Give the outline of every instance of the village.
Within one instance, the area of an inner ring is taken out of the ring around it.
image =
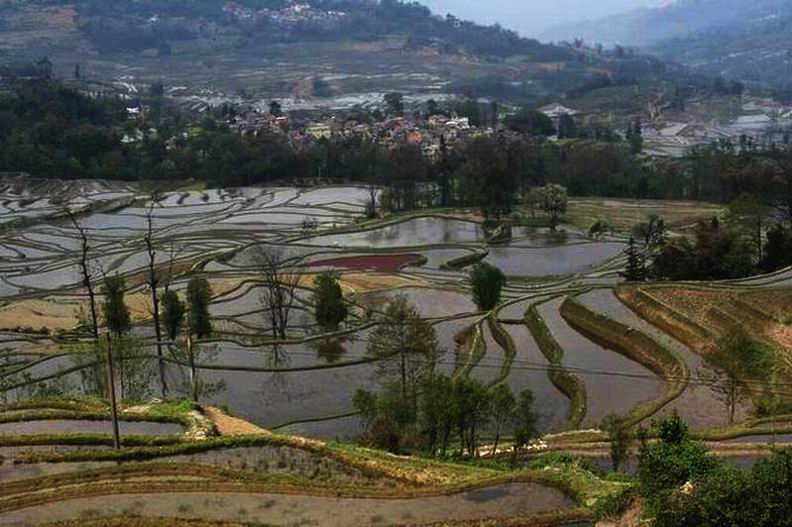
[[[508,126],[508,120],[520,110],[515,107],[496,107],[497,114],[485,121],[476,115],[475,120],[452,111],[442,111],[439,104],[432,100],[398,116],[379,111],[376,101],[363,108],[341,109],[321,118],[312,117],[311,112],[287,112],[281,108],[287,107],[287,102],[273,101],[266,105],[241,105],[224,103],[220,111],[226,126],[244,136],[274,135],[286,139],[290,146],[298,150],[313,146],[318,142],[356,139],[377,142],[380,146],[390,149],[406,144],[420,148],[427,160],[434,163],[440,160],[442,153],[469,139],[499,135],[524,135]],[[642,139],[642,153],[653,159],[679,159],[688,156],[694,148],[727,142],[742,148],[767,149],[789,144],[792,137],[792,109],[769,99],[745,96],[741,99],[740,115],[726,122],[698,120],[693,112],[686,120],[658,115],[651,120],[636,119]],[[580,135],[595,134],[597,130],[606,129],[616,137],[627,138],[632,122],[626,126],[611,117],[587,114],[563,103],[555,102],[536,109],[551,121],[555,130],[552,134],[543,134],[549,142],[564,139],[564,121],[572,122]],[[127,108],[131,122],[145,122],[147,107],[140,104]],[[124,143],[135,143],[146,135],[139,131],[124,138]],[[217,112],[216,108],[202,105],[198,114]],[[488,106],[486,101],[475,101],[474,106]],[[173,148],[179,143],[175,137],[170,143]],[[421,107],[439,112],[422,111]]]

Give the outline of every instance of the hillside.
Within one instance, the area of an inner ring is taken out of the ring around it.
[[[650,49],[659,56],[677,60],[693,67],[699,72],[712,76],[720,75],[749,84],[771,85],[777,87],[788,86],[792,80],[792,21],[792,15],[766,18],[746,24],[738,24],[705,32],[691,37],[671,39],[657,44]]]
[[[310,4],[271,0],[212,1],[132,0],[109,2],[93,0],[8,0],[0,4],[0,63],[7,72],[47,56],[53,64],[55,75],[68,78],[75,76],[139,87],[163,80],[167,89],[203,96],[220,95],[291,98],[298,102],[306,98],[342,98],[353,94],[352,103],[386,91],[401,91],[418,97],[451,94],[470,94],[538,104],[607,76],[624,76],[625,65],[613,58],[587,56],[569,47],[543,44],[497,26],[485,27],[450,16],[438,17],[422,5],[391,0],[313,0]]]
[[[693,68],[696,72],[710,76],[720,75],[747,83],[767,85],[784,85],[792,81],[792,58],[787,51],[792,47],[792,4],[783,0],[760,0],[753,2],[738,0],[683,0],[660,8],[640,9],[582,24],[572,24],[553,28],[543,35],[550,40],[571,40],[576,38],[608,45],[639,46],[665,60],[672,60]]]
[[[569,40],[580,37],[589,42],[597,42],[607,45],[647,46],[669,39],[690,37],[718,28],[735,26],[742,27],[768,17],[775,17],[784,14],[792,14],[792,6],[786,0],[760,0],[749,2],[742,0],[680,0],[661,7],[637,9],[620,14],[586,22],[561,25],[548,29],[541,37],[547,40]]]

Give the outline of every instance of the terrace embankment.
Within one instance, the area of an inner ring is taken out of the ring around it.
[[[537,344],[549,363],[548,376],[553,384],[569,399],[570,405],[566,421],[566,427],[572,429],[578,428],[586,414],[587,401],[585,384],[580,377],[566,370],[562,363],[564,354],[564,350],[553,336],[541,315],[536,305],[532,305],[525,314],[525,322]]]
[[[575,330],[604,347],[617,352],[632,360],[641,364],[665,381],[665,388],[659,397],[633,408],[628,418],[629,424],[635,424],[658,412],[661,408],[678,397],[687,387],[689,371],[683,360],[672,351],[664,347],[640,331],[622,324],[606,316],[591,310],[573,298],[567,297],[561,307],[561,315]]]

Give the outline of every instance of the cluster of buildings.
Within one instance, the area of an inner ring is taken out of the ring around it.
[[[300,2],[293,3],[279,10],[267,9],[252,9],[233,2],[224,4],[223,11],[226,15],[242,22],[254,23],[264,21],[287,27],[302,23],[309,23],[315,25],[332,25],[341,21],[347,17],[347,13],[340,11],[316,9],[308,3]]]
[[[372,123],[350,120],[330,119],[326,121],[294,124],[285,116],[276,116],[268,113],[253,111],[245,115],[238,115],[228,119],[228,126],[244,135],[276,134],[285,137],[296,150],[311,146],[320,141],[359,139],[369,141],[376,141],[385,148],[394,148],[399,145],[407,144],[419,147],[427,159],[433,162],[440,158],[443,148],[453,148],[454,144],[466,138],[474,137],[491,136],[495,133],[495,129],[489,126],[472,126],[468,118],[455,116],[433,115],[427,118],[417,117],[395,117]]]

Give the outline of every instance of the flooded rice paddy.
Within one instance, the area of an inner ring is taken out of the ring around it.
[[[216,328],[211,340],[200,344],[199,377],[216,388],[203,398],[209,403],[227,406],[230,411],[257,424],[325,438],[356,436],[360,426],[351,403],[356,389],[378,389],[377,366],[367,357],[368,336],[390,300],[403,295],[422,317],[434,323],[443,355],[436,368],[447,374],[466,373],[486,383],[506,382],[514,391],[533,390],[542,431],[553,431],[563,425],[570,403],[548,380],[548,363],[521,318],[530,304],[586,286],[619,283],[612,265],[623,257],[624,239],[593,240],[576,231],[513,227],[509,244],[489,246],[479,222],[461,215],[392,217],[358,231],[354,225],[363,218],[371,196],[365,187],[288,188],[284,187],[170,192],[155,204],[130,187],[99,186],[66,196],[86,211],[78,219],[88,234],[97,275],[119,273],[128,277],[128,297],[137,334],[153,338],[148,293],[143,281],[149,258],[142,241],[151,215],[158,268],[202,273],[210,280],[214,293],[210,309]],[[23,210],[36,220],[0,237],[0,328],[25,338],[8,352],[13,367],[4,367],[8,380],[32,379],[49,388],[81,392],[84,382],[74,357],[57,353],[59,345],[45,341],[44,326],[70,331],[84,318],[87,299],[77,264],[81,237],[69,221],[48,218],[56,209],[45,195],[33,200],[8,188],[0,203],[0,221]],[[565,350],[563,365],[585,379],[589,409],[583,425],[595,425],[609,413],[624,414],[661,393],[662,382],[637,363],[597,345],[571,329],[558,314],[560,300],[544,304],[540,310],[555,338]],[[471,298],[467,267],[454,267],[451,262],[473,263],[477,257],[500,267],[510,280],[504,296],[513,302],[498,314],[516,349],[513,358],[497,340]],[[286,268],[301,275],[285,341],[273,345],[271,324],[262,301],[262,253],[277,257]],[[324,269],[339,271],[351,314],[340,336],[324,337],[313,319],[312,276]],[[582,296],[585,304],[663,341],[686,360],[692,372],[701,365],[701,358],[628,311],[607,289]],[[717,425],[719,407],[707,390],[691,386],[673,405],[696,428]],[[461,356],[460,334],[478,325],[484,349],[482,357]],[[31,391],[15,386],[0,394],[5,401],[29,396]],[[173,384],[184,377],[183,368],[172,363],[167,368]],[[176,272],[168,287],[183,292],[187,279]],[[159,387],[153,380],[145,396],[157,395]],[[49,421],[50,431],[69,426]],[[36,360],[15,353],[40,353]],[[781,275],[761,279],[767,281],[787,279]],[[4,433],[20,433],[11,426]]]

